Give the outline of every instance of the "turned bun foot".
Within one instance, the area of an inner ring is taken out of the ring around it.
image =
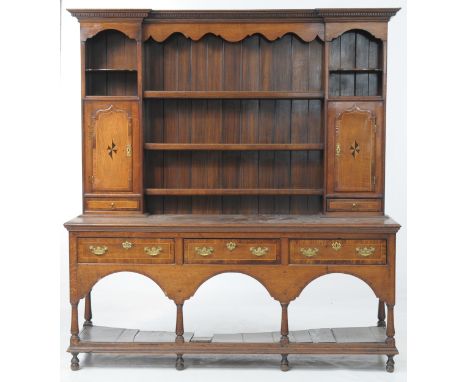
[[[394,365],[395,363],[393,359],[394,356],[393,355],[389,355],[388,358],[386,365],[386,371],[390,373],[393,373],[394,371]]]
[[[386,324],[385,320],[379,320],[377,323],[377,327],[383,327],[385,328],[386,326]]]
[[[84,324],[83,322],[83,327],[89,326],[93,326],[93,324],[91,320],[85,320]]]
[[[290,369],[289,366],[289,362],[286,354],[282,354],[282,358],[281,360],[280,367],[281,371],[288,371]]]
[[[176,365],[175,363],[176,370],[178,370],[180,371],[184,369],[184,360],[182,356],[182,354],[177,354]]]
[[[72,371],[76,371],[79,370],[79,364],[78,353],[72,353],[71,365],[70,366]]]

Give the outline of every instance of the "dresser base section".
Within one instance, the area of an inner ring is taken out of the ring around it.
[[[399,352],[394,345],[385,343],[386,336],[385,328],[377,327],[342,328],[328,329],[314,329],[289,332],[289,344],[280,344],[280,332],[225,334],[216,334],[211,337],[197,337],[192,333],[184,333],[184,342],[176,341],[176,335],[172,332],[141,331],[134,329],[124,329],[95,326],[87,326],[80,332],[80,340],[77,344],[69,346],[68,353],[105,353],[150,355],[163,354],[310,354],[333,355],[359,354],[366,355],[395,355]]]

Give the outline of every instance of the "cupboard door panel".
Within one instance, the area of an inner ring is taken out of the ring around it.
[[[333,158],[332,180],[329,184],[334,193],[347,193],[351,192],[368,193],[378,193],[381,189],[382,147],[381,134],[381,127],[382,105],[370,103],[362,104],[336,103],[329,108],[329,133],[333,140],[332,151],[328,153]]]
[[[87,182],[87,191],[92,193],[113,192],[133,192],[134,176],[133,172],[134,158],[133,130],[138,128],[137,105],[130,102],[122,102],[106,103],[100,102],[98,103],[85,103],[85,120],[88,121],[86,143],[88,155],[86,166]]]

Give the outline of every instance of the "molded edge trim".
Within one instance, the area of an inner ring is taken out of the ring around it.
[[[388,20],[398,12],[401,8],[323,8],[319,9],[255,10],[162,10],[140,9],[67,9],[71,14],[79,20],[85,19],[120,18],[144,18],[149,22],[184,20],[213,20],[217,21],[234,20],[301,20],[310,22],[317,21],[322,21],[325,19],[358,19]]]

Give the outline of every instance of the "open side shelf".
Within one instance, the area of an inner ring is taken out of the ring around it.
[[[398,351],[394,345],[386,343],[386,329],[382,327],[362,327],[313,329],[289,332],[289,343],[280,343],[281,336],[280,332],[247,333],[229,334],[215,334],[211,337],[197,337],[192,333],[184,333],[182,341],[177,339],[176,333],[161,331],[142,331],[135,329],[127,329],[96,326],[85,326],[81,332],[79,344],[69,346],[68,352],[117,353],[124,351],[127,353],[150,354],[182,353],[187,354],[206,353],[269,354],[371,354],[397,355]]]

